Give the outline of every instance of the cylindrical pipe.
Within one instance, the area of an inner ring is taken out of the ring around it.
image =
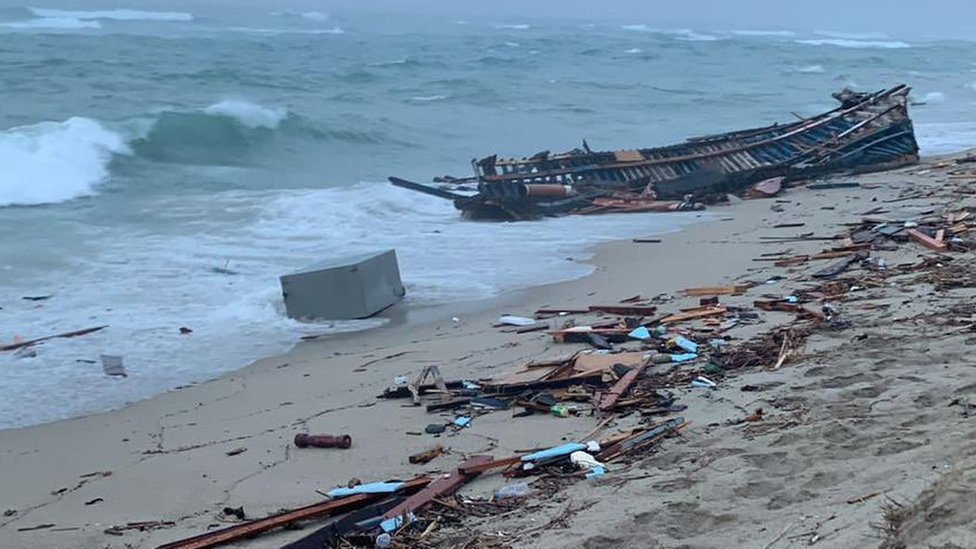
[[[554,184],[524,184],[524,191],[526,196],[535,197],[568,197],[574,194],[573,186]]]
[[[347,434],[337,435],[312,435],[303,433],[295,434],[294,443],[296,447],[303,448],[309,447],[328,448],[335,448],[346,449],[351,447],[352,441],[351,437]]]

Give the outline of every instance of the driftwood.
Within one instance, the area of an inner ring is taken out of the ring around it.
[[[2,346],[0,346],[0,352],[9,351],[31,346],[48,340],[59,338],[69,338],[86,335],[103,329],[109,326],[103,325],[90,328],[68,332],[52,335]]]

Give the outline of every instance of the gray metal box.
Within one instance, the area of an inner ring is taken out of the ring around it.
[[[357,319],[371,316],[395,303],[405,295],[405,290],[401,282],[395,250],[391,249],[385,251],[326,260],[306,267],[298,271],[280,277],[282,292],[288,316],[297,319],[309,318],[330,319]]]

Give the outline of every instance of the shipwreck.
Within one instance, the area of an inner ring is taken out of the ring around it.
[[[547,150],[524,158],[501,158],[495,155],[472,161],[473,177],[434,179],[438,186],[417,183],[394,177],[389,180],[395,185],[453,201],[455,207],[470,219],[525,220],[548,216],[621,212],[678,211],[703,208],[702,203],[720,200],[751,185],[774,178],[791,181],[838,173],[857,173],[890,169],[917,162],[918,148],[908,110],[909,86],[901,85],[873,93],[844,90],[832,95],[841,105],[822,114],[788,123],[693,138],[677,145],[631,150],[593,152],[584,139],[582,147],[554,155]]]

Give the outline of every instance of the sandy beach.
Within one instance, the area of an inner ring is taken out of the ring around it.
[[[544,332],[519,334],[492,326],[501,314],[531,316],[534,310],[617,303],[639,293],[667,313],[698,305],[698,297],[682,297],[682,288],[758,283],[743,295],[720,297],[723,305],[751,310],[763,294],[788,295],[831,261],[811,261],[786,268],[755,259],[772,252],[812,256],[830,244],[817,240],[773,241],[765,237],[841,234],[873,209],[894,220],[976,207],[973,197],[954,191],[967,180],[947,173],[967,167],[940,157],[900,170],[830,180],[861,183],[858,188],[790,189],[774,199],[736,201],[704,211],[702,222],[653,243],[617,242],[595,248],[594,273],[583,279],[516,292],[493,300],[390,313],[394,321],[382,328],[309,341],[220,378],[102,414],[0,433],[0,547],[150,548],[234,522],[220,511],[241,506],[253,518],[320,501],[322,492],[356,478],[369,481],[449,472],[469,454],[509,456],[523,449],[555,446],[590,433],[601,419],[587,414],[564,418],[541,414],[515,419],[509,410],[477,416],[468,428],[436,437],[422,432],[428,423],[452,420],[452,413],[429,414],[405,401],[376,399],[399,376],[413,377],[434,364],[448,380],[498,378],[532,360],[590,347],[583,344],[557,344]],[[462,547],[477,538],[487,547],[562,548],[879,547],[976,548],[976,363],[971,359],[974,281],[943,289],[919,272],[889,272],[882,285],[852,289],[837,305],[846,328],[813,330],[800,351],[779,369],[757,368],[723,375],[715,390],[670,386],[691,425],[639,460],[609,467],[603,479],[575,482],[558,491],[535,486],[525,505],[496,516],[475,518],[434,534],[442,547]],[[792,313],[759,311],[758,321],[729,330],[733,345],[796,320]],[[300,432],[352,435],[349,450],[296,449],[291,439]],[[871,254],[892,268],[938,254],[909,241]],[[235,546],[280,547],[313,531],[313,523],[303,530],[282,530]],[[471,497],[486,497],[509,480],[489,472],[459,491]],[[408,463],[408,455],[442,444],[449,452],[422,466]],[[953,251],[951,266],[971,273],[972,252]],[[105,533],[108,528],[159,520],[161,527]],[[632,415],[605,426],[607,433],[634,423]],[[741,421],[758,407],[764,410],[762,422]],[[634,237],[648,214],[633,214]],[[640,349],[637,341],[617,348]]]

